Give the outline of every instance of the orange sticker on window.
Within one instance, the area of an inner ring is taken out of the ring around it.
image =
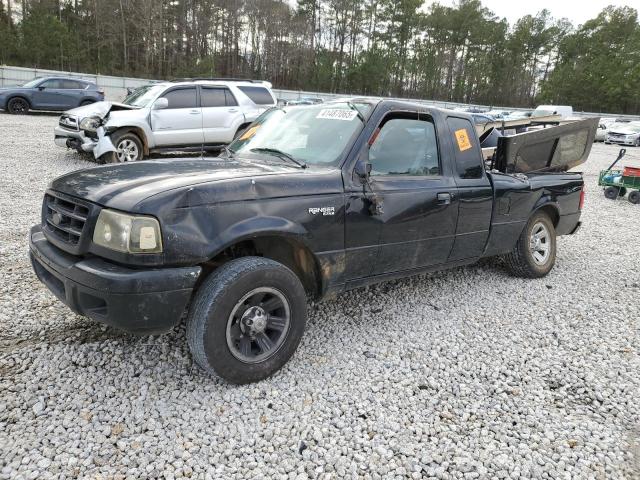
[[[462,129],[455,131],[455,135],[460,152],[470,149],[472,146],[466,129]]]
[[[247,140],[250,138],[255,134],[259,127],[259,124],[248,129],[239,139],[241,141]]]

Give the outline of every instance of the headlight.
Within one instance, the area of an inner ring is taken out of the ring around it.
[[[83,119],[80,123],[79,128],[83,130],[95,132],[102,124],[102,119],[97,116],[90,116],[92,117],[87,117]]]
[[[128,215],[111,210],[101,210],[93,233],[93,243],[117,251],[131,253],[162,253],[162,246],[159,222],[154,217]]]

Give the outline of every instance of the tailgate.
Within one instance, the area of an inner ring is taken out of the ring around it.
[[[594,141],[595,135],[599,122],[599,118],[590,118],[540,130],[499,138],[495,158],[494,168],[503,173],[522,173],[552,171],[566,171],[585,162],[587,159]]]

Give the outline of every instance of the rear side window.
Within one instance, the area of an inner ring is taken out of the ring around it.
[[[201,88],[201,107],[222,107],[226,106],[226,96],[223,88]]]
[[[172,90],[162,96],[167,99],[169,104],[167,108],[171,109],[192,108],[197,108],[197,104],[196,87],[191,88],[185,88]]]
[[[272,105],[274,102],[273,98],[270,93],[269,90],[263,87],[251,86],[238,86],[238,89],[250,98],[255,104],[262,105]]]
[[[237,102],[228,88],[221,88],[201,87],[201,107],[215,107],[236,106]]]
[[[62,80],[62,84],[64,89],[85,89],[87,85],[83,83],[78,81],[65,79],[66,80]]]
[[[41,85],[40,83],[40,87],[44,87],[50,89],[60,89],[64,88],[63,80],[59,79],[53,79],[45,81]]]
[[[454,137],[453,147],[454,147],[457,171],[459,178],[466,179],[473,179],[482,178],[483,165],[480,153],[474,142],[476,142],[474,134],[475,127],[469,120],[456,117],[448,117],[447,120],[451,133]]]

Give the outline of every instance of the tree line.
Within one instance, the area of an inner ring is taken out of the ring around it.
[[[419,98],[487,105],[530,107],[540,103],[570,104],[577,110],[640,114],[640,27],[637,10],[629,7],[607,7],[596,17],[577,27],[565,19],[554,19],[547,10],[521,18],[513,24],[483,6],[480,0],[459,0],[452,6],[415,0],[299,0],[294,3],[287,0],[0,0],[0,64],[116,75],[161,78],[205,76],[269,79],[275,87],[299,90]]]

